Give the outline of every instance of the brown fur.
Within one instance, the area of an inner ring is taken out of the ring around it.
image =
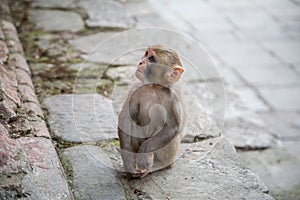
[[[144,177],[147,173],[168,167],[174,162],[178,151],[182,133],[185,122],[185,113],[182,106],[180,89],[171,82],[168,87],[154,83],[154,84],[144,84],[144,78],[139,77],[142,83],[134,84],[130,90],[127,98],[119,115],[119,125],[118,132],[120,143],[120,151],[123,161],[125,170],[130,173],[133,177]],[[142,60],[137,66],[144,70],[148,67],[152,67],[147,59],[151,56],[155,56],[156,63],[172,67],[167,71],[162,69],[158,66],[156,66],[157,73],[165,73],[172,74],[173,66],[181,66],[180,59],[175,51],[165,48],[159,45],[155,45],[147,49]],[[183,72],[174,74],[178,77],[177,81]],[[128,125],[128,118],[130,118],[130,123],[135,123],[132,125]],[[129,127],[128,130],[122,130],[124,126]],[[160,105],[160,107],[154,109],[155,105]],[[166,121],[164,122],[164,114],[166,114]],[[138,128],[134,128],[137,124]]]

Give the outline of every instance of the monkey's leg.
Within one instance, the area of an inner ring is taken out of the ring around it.
[[[151,170],[152,171],[154,171],[166,168],[171,168],[175,161],[179,150],[180,141],[180,137],[178,136],[177,136],[168,144],[162,148],[157,150],[154,154],[155,156],[154,160],[154,164]]]

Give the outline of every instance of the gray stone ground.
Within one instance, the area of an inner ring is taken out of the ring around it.
[[[299,69],[299,44],[299,2],[290,0],[260,1],[222,1],[212,0],[164,1],[150,0],[146,1],[72,0],[50,1],[40,0],[10,2],[13,18],[19,31],[31,71],[28,67],[21,71],[16,66],[18,86],[0,74],[1,79],[12,94],[4,91],[4,100],[1,105],[5,108],[5,122],[9,122],[21,101],[17,98],[11,98],[25,91],[27,100],[23,105],[37,112],[37,116],[44,116],[33,93],[25,87],[32,75],[34,87],[42,107],[51,133],[52,141],[56,148],[66,176],[60,170],[60,164],[48,138],[25,138],[12,139],[15,129],[6,125],[1,132],[1,140],[7,148],[16,143],[19,149],[7,152],[1,145],[0,156],[15,159],[20,148],[20,166],[25,166],[24,172],[1,174],[1,198],[12,199],[19,196],[30,199],[48,199],[40,195],[50,194],[52,199],[188,199],[274,199],[299,199],[300,176],[297,169],[300,165],[298,143],[299,139]],[[178,51],[186,69],[183,85],[190,115],[180,154],[173,168],[160,171],[149,175],[143,179],[129,180],[122,176],[122,164],[117,149],[119,144],[116,138],[116,118],[131,83],[136,80],[132,75],[135,66],[146,46],[161,43]],[[7,52],[21,49],[20,44],[5,40],[8,44],[1,42],[1,60],[6,61]],[[200,41],[215,59],[216,68],[203,49],[195,41]],[[26,121],[16,132],[29,130]],[[130,27],[161,27],[153,29],[130,29]],[[16,164],[9,165],[1,159],[1,166],[5,169]],[[53,165],[43,172],[43,165],[49,166],[48,161]],[[176,28],[180,33],[161,28]],[[16,33],[9,36],[18,41]],[[32,128],[40,127],[34,120]],[[126,28],[130,31],[116,35]],[[8,9],[1,5],[1,13]],[[73,194],[66,187],[66,179]],[[4,35],[11,30],[3,28]],[[31,140],[36,140],[35,146],[31,146]],[[33,167],[28,167],[25,163],[33,163]],[[44,172],[46,176],[36,176]],[[44,164],[39,160],[44,157]],[[8,55],[12,58],[19,55]],[[48,181],[51,176],[54,182]]]
[[[204,45],[217,61],[217,66],[227,85],[231,85],[244,102],[249,110],[256,114],[257,118],[262,119],[273,135],[263,135],[268,132],[255,129],[249,123],[246,130],[258,134],[261,147],[270,143],[268,138],[274,136],[279,139],[279,143],[265,150],[247,151],[239,151],[239,154],[246,164],[258,174],[268,186],[273,196],[278,199],[299,199],[300,184],[299,167],[299,156],[300,132],[299,125],[300,79],[299,69],[300,59],[300,33],[299,29],[300,21],[300,6],[299,1],[287,0],[262,1],[252,0],[231,1],[227,0],[221,1],[214,0],[202,1],[191,0],[185,1],[164,1],[150,0],[152,4],[161,15],[177,28],[191,35]],[[230,129],[236,129],[238,124],[230,121],[226,124]],[[240,143],[244,142],[246,138],[242,135],[234,138]],[[238,130],[237,134],[244,134],[243,130]],[[228,134],[237,133],[233,130]]]

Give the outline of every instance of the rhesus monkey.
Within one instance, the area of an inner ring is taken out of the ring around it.
[[[171,166],[174,162],[179,149],[180,142],[182,138],[182,134],[186,121],[186,116],[179,87],[177,86],[177,82],[181,77],[184,71],[181,62],[177,53],[171,49],[167,49],[160,45],[155,45],[147,49],[141,61],[138,63],[135,75],[142,82],[133,85],[130,90],[127,98],[119,115],[119,120],[118,133],[120,144],[120,150],[125,170],[133,177],[143,177],[150,172],[165,168]]]

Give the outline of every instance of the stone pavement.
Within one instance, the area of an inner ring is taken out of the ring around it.
[[[271,194],[280,199],[297,199],[299,192],[298,172],[293,170],[300,165],[296,156],[282,149],[277,131],[271,130],[269,124],[260,119],[265,114],[273,115],[268,99],[261,101],[263,97],[251,78],[267,70],[253,71],[244,79],[235,65],[244,64],[244,68],[251,63],[251,69],[260,64],[271,63],[276,54],[257,47],[260,43],[253,39],[234,43],[236,32],[229,34],[225,31],[229,18],[217,18],[214,14],[221,14],[220,10],[213,11],[215,5],[210,1],[172,2],[140,1],[76,0],[28,0],[10,2],[14,22],[17,26],[27,60],[31,70],[22,74],[14,88],[25,85],[32,75],[34,87],[43,111],[36,115],[40,123],[47,122],[52,138],[64,170],[64,177],[47,130],[42,139],[34,131],[38,126],[34,124],[15,140],[14,127],[10,125],[11,120],[3,118],[11,115],[22,106],[26,106],[27,101],[1,116],[4,126],[1,137],[4,144],[3,157],[9,157],[13,161],[19,158],[19,171],[0,174],[5,181],[0,190],[1,198],[10,199],[17,197],[31,199],[184,199],[273,199],[268,193],[268,189],[259,177],[247,168],[255,169],[271,189]],[[132,75],[135,65],[146,47],[156,43],[162,43],[177,50],[183,59],[186,72],[183,84],[188,101],[190,117],[180,155],[173,168],[151,174],[143,179],[129,180],[122,176],[122,164],[117,149],[119,144],[116,138],[116,118],[130,85],[135,79]],[[217,68],[226,82],[225,89],[221,78],[203,49],[196,45],[194,40],[182,34],[162,28],[146,29],[132,29],[130,28],[156,26],[167,28],[176,28],[202,42],[209,48],[224,45],[211,52],[217,59]],[[281,80],[280,84],[299,84],[295,73],[287,73],[279,67],[272,75],[283,74],[291,76],[290,80]],[[257,80],[268,95],[271,87],[264,87],[265,82],[274,79],[261,76]],[[246,164],[242,164],[234,147],[241,150],[240,155],[245,161],[258,160]],[[1,165],[4,169],[16,165],[10,161]],[[227,8],[229,13],[234,12],[229,3],[219,5]],[[220,129],[224,115],[226,105],[226,121],[224,129]],[[28,105],[38,105],[38,101],[34,97]],[[32,118],[25,111],[24,118],[30,123]],[[3,92],[5,101],[13,95],[7,96],[6,88]],[[287,139],[295,137],[298,133],[287,131],[291,134]],[[298,113],[290,111],[289,117],[294,118]],[[249,59],[244,53],[249,53],[256,57]],[[0,80],[7,84],[6,76],[1,76]],[[37,144],[31,142],[39,139],[46,140]],[[211,17],[217,21],[213,24],[207,21]],[[10,10],[2,5],[1,12]],[[198,12],[198,6],[203,6],[202,12]],[[277,37],[277,33],[271,30],[272,36]],[[46,176],[36,176],[42,171]],[[19,88],[14,94],[24,91]],[[36,95],[32,91],[28,98]],[[20,43],[13,43],[20,49]],[[248,21],[250,27],[256,25]],[[227,101],[225,106],[225,91],[227,96]],[[198,19],[203,13],[204,19]],[[50,153],[44,156],[48,148]],[[200,71],[192,65],[199,66]],[[8,38],[18,38],[14,35]],[[283,173],[287,168],[289,173]],[[283,117],[279,112],[278,118]],[[288,33],[295,37],[295,33]],[[203,36],[203,40],[196,37]],[[51,197],[40,196],[45,194]],[[131,31],[121,32],[127,29]],[[227,45],[232,49],[226,49]]]
[[[247,151],[239,151],[239,154],[246,164],[260,176],[269,188],[272,195],[277,199],[300,199],[300,181],[299,164],[300,128],[299,124],[300,110],[300,55],[300,2],[296,0],[269,0],[265,1],[253,0],[241,0],[237,1],[225,0],[212,0],[164,1],[150,0],[152,4],[161,15],[178,29],[189,34],[204,45],[217,62],[217,66],[226,84],[234,89],[244,102],[246,107],[262,120],[274,136],[280,140],[278,144],[265,150]],[[226,124],[233,128],[237,125],[227,118]],[[237,140],[241,141],[244,137],[238,137]],[[261,135],[261,130],[255,133]],[[245,127],[253,128],[250,124]],[[229,99],[228,104],[232,104]]]

